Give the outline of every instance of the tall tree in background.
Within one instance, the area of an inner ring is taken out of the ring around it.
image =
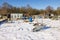
[[[46,7],[46,12],[49,18],[53,18],[52,17],[51,13],[52,15],[54,11],[53,7],[49,6]]]
[[[6,2],[5,1],[2,5],[2,9],[0,10],[2,10],[2,14],[5,14],[11,12],[12,6],[13,5],[11,5]]]
[[[53,11],[53,7],[49,6],[46,7],[46,12],[48,13],[52,13]]]
[[[59,14],[60,16],[60,7],[58,7],[56,11],[58,16]]]
[[[27,5],[26,8],[27,11],[26,12],[31,15],[35,15],[39,14],[39,10],[35,9],[34,9],[29,5]]]
[[[20,13],[26,13],[26,11],[27,11],[25,7],[21,7],[20,9]]]
[[[57,10],[54,10],[53,7],[49,6],[47,6],[45,10],[43,9],[42,11],[40,8],[40,10],[33,8],[28,4],[27,5],[27,6],[22,7],[18,8],[20,7],[15,7],[11,5],[6,2],[5,1],[2,5],[1,7],[0,5],[0,13],[4,14],[11,13],[21,13],[25,14],[34,15],[43,14],[43,15],[47,14],[51,14],[52,13],[56,15],[60,15],[60,7],[57,8]]]
[[[7,3],[8,2],[4,2],[2,5],[3,8],[6,8],[11,9],[12,7],[13,6]]]

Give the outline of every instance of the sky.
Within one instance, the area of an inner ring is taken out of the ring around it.
[[[26,6],[28,4],[33,8],[40,9],[44,9],[48,6],[52,6],[55,10],[57,7],[60,7],[60,0],[0,0],[0,6],[5,2],[9,3],[10,5],[18,7]]]

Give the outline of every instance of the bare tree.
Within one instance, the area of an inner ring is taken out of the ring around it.
[[[53,11],[53,7],[49,6],[47,6],[46,9],[47,13],[52,13]]]

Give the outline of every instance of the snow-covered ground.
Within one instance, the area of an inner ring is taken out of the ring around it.
[[[1,25],[0,26],[0,40],[60,40],[60,20],[55,20],[47,19],[43,19],[43,23],[50,27],[51,27],[51,28],[44,30],[42,30],[38,32],[32,32],[33,27],[34,28],[33,24],[37,22],[42,23],[42,19],[37,19],[36,21],[36,19],[32,22],[23,22],[23,20],[14,21],[13,23],[5,23]]]

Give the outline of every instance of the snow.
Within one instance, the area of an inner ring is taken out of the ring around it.
[[[60,20],[54,20],[48,19],[37,19],[36,21],[36,19],[32,22],[24,22],[23,20],[13,21],[13,23],[5,23],[1,25],[0,26],[0,40],[60,40]],[[32,32],[32,30],[35,26],[32,25],[37,22],[42,23],[42,20],[43,20],[43,23],[46,24],[46,25],[51,27],[51,28],[44,30],[42,30],[38,32]]]

